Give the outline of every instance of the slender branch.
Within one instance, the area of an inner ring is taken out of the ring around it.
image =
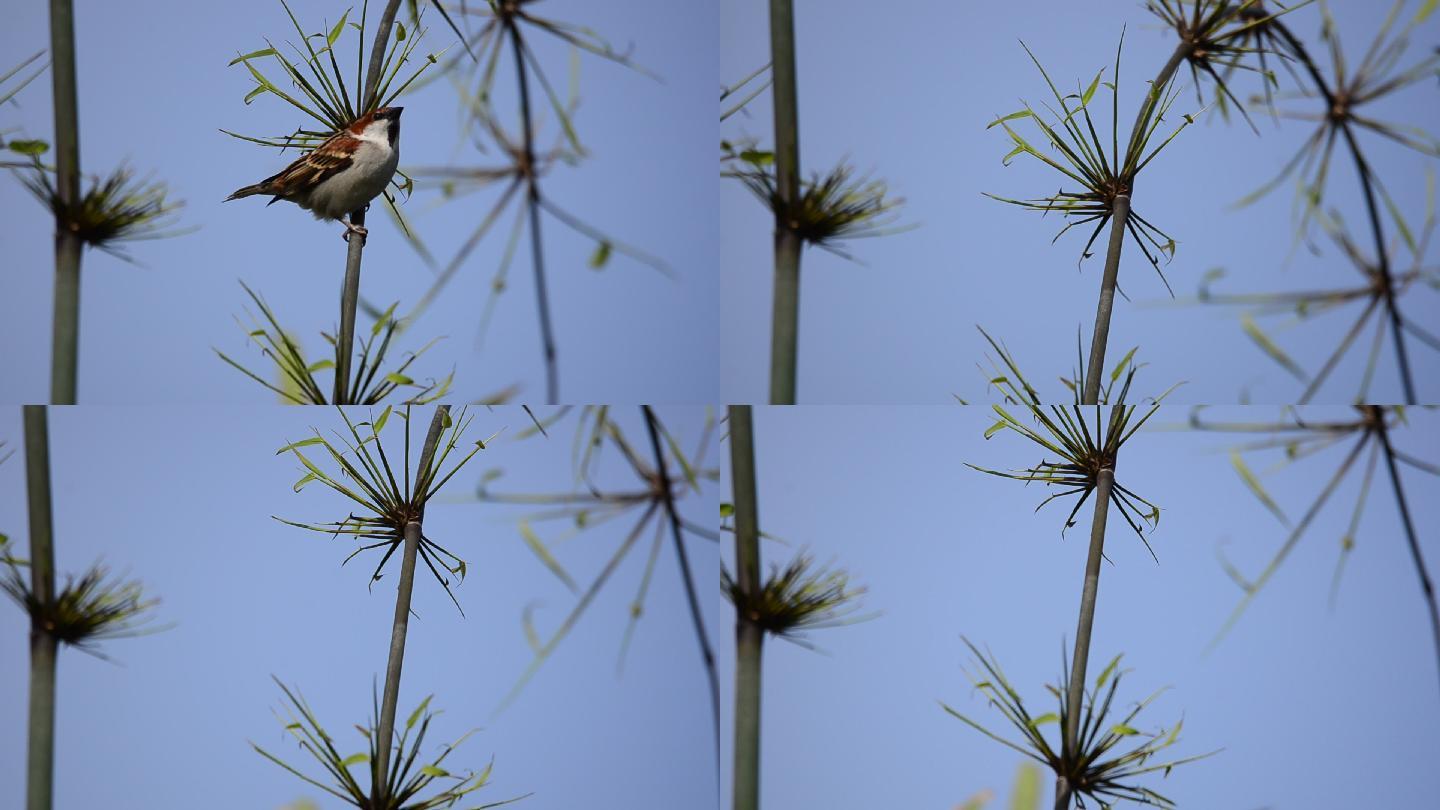
[[[394,725],[412,597],[417,554],[423,531],[424,486],[428,484],[429,477],[426,473],[431,464],[449,407],[441,404],[436,410],[423,446],[416,476],[415,492],[411,493],[412,505],[418,507],[415,516],[404,526],[404,551],[395,608],[379,725],[376,740],[377,757],[372,769],[372,801],[375,807],[386,807],[389,796],[389,761],[394,733]],[[418,505],[412,503],[415,498],[421,499]]]
[[[1100,381],[1103,370],[1109,327],[1113,311],[1113,301],[1118,282],[1119,261],[1124,242],[1125,227],[1128,223],[1134,179],[1130,177],[1131,187],[1116,197],[1112,213],[1115,219],[1107,252],[1101,290],[1097,305],[1096,323],[1088,365],[1082,404],[1092,405],[1098,404]],[[1192,51],[1192,43],[1182,39],[1155,78],[1139,111],[1128,143],[1133,145],[1141,142],[1141,129],[1179,66]],[[1121,155],[1114,155],[1116,162],[1122,161]]]
[[[55,240],[56,271],[52,331],[51,403],[75,404],[77,393],[79,306],[82,240],[65,220],[64,212],[73,209],[80,199],[79,183],[80,175],[73,0],[50,0],[51,66],[53,92],[56,184],[56,194],[61,205],[57,206]]]
[[[775,235],[775,277],[772,320],[772,338],[770,400],[771,404],[795,404],[798,333],[800,256],[802,243],[787,215],[799,198],[798,106],[796,84],[795,42],[792,0],[770,0],[770,24],[775,130],[776,212]]]
[[[1407,404],[1415,404],[1416,400],[1407,353],[1402,334],[1402,324],[1395,301],[1394,285],[1379,207],[1374,194],[1371,171],[1348,122],[1343,120],[1340,126],[1359,175],[1375,246],[1377,268],[1383,279],[1383,293],[1396,349],[1396,356]],[[1308,73],[1325,102],[1327,111],[1334,111],[1340,108],[1335,94],[1302,43],[1284,23],[1276,19],[1273,23],[1276,33],[1281,36]]]
[[[28,731],[27,810],[50,810],[52,805],[57,651],[59,642],[48,629],[35,620],[33,613],[30,636],[31,670]],[[47,408],[40,405],[26,405],[23,410],[30,547],[31,590],[39,605],[50,605],[54,599],[53,517],[51,499]]]
[[[733,810],[757,810],[759,794],[760,721],[763,630],[737,606],[737,667],[736,671]],[[731,452],[732,496],[734,502],[737,574],[737,584],[742,594],[753,597],[760,587],[759,572],[758,515],[754,453],[752,410],[749,405],[731,405],[729,409]]]
[[[642,406],[653,451],[663,502],[671,524],[672,534],[690,611],[710,684],[710,692],[717,745],[719,732],[719,688],[714,655],[707,637],[682,535],[681,522],[674,503],[672,484],[665,457],[662,451],[655,415],[650,406]]]
[[[360,275],[364,238],[355,238],[353,231],[348,241],[345,276],[342,285],[340,322],[335,349],[335,378],[333,404],[353,404],[352,400],[357,393],[351,386],[350,374],[355,322],[359,296]],[[390,0],[383,12],[372,39],[372,50],[365,81],[363,114],[376,102],[385,50],[401,0]],[[363,208],[349,214],[350,223],[357,227],[364,228],[366,212]]]
[[[545,272],[539,210],[541,202],[534,148],[534,135],[527,74],[524,63],[524,44],[513,14],[504,17],[506,28],[511,40],[519,89],[524,141],[524,162],[531,235],[531,249],[543,351],[546,368],[548,404],[558,404],[558,376],[557,355],[550,314]]]
[[[1395,453],[1391,446],[1382,409],[1378,406],[1367,406],[1376,426],[1375,430],[1382,447],[1409,547],[1428,609],[1437,661],[1437,675],[1440,675],[1440,613],[1437,608],[1434,586],[1429,578],[1397,469]]]
[[[1115,291],[1117,287],[1119,266],[1130,210],[1130,197],[1126,193],[1116,196],[1113,207],[1113,223],[1108,245],[1087,370],[1082,404],[1098,405],[1109,327],[1112,314]]]

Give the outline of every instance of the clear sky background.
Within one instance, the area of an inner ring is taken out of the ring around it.
[[[1002,3],[910,2],[877,7],[863,0],[795,4],[802,172],[826,171],[843,158],[889,182],[892,191],[907,200],[902,221],[921,226],[908,233],[848,243],[863,265],[807,249],[802,266],[798,395],[800,402],[912,403],[981,398],[985,378],[976,368],[987,348],[975,325],[1006,341],[1045,392],[1075,365],[1077,326],[1088,348],[1104,251],[1075,270],[1085,237],[1074,232],[1050,245],[1062,222],[982,197],[982,191],[1023,199],[1055,193],[1061,176],[1031,159],[1001,165],[1012,144],[1002,130],[984,128],[993,118],[1052,97],[1018,41],[1023,38],[1063,89],[1112,64],[1120,31],[1128,25],[1122,68],[1121,123],[1132,122],[1143,91],[1173,49],[1173,38],[1138,0],[1077,4],[1024,0]],[[1229,125],[1210,113],[1171,144],[1140,176],[1135,208],[1179,241],[1178,253],[1166,272],[1178,298],[1194,298],[1203,274],[1219,266],[1229,273],[1216,291],[1251,292],[1357,286],[1358,276],[1326,240],[1321,258],[1292,248],[1292,184],[1243,212],[1228,207],[1273,176],[1310,133],[1311,124],[1258,119],[1260,138],[1238,119]],[[1126,245],[1119,281],[1133,302],[1118,301],[1109,340],[1113,357],[1138,344],[1157,387],[1186,380],[1181,402],[1295,402],[1304,387],[1260,352],[1241,330],[1235,308],[1172,306],[1161,281],[1132,244]],[[738,183],[722,183],[721,391],[727,401],[766,401],[773,257],[770,214]],[[721,16],[721,78],[731,85],[769,61],[768,17],[764,0],[724,3]],[[1414,227],[1424,213],[1424,172],[1436,162],[1373,135],[1361,135],[1369,158]],[[1353,306],[1295,329],[1263,324],[1303,367],[1315,371],[1359,310]],[[1440,131],[1436,82],[1428,80],[1369,110],[1376,117]],[[1331,2],[1352,65],[1359,62],[1390,2]],[[1348,162],[1336,160],[1327,198],[1371,249],[1357,179]],[[757,136],[773,144],[772,99],[767,92],[722,126],[725,137]],[[1369,333],[1315,401],[1344,403],[1354,400]],[[1440,355],[1410,339],[1411,360],[1421,403],[1439,397]],[[1387,338],[1371,401],[1399,401],[1400,388]],[[1433,289],[1412,290],[1404,309],[1430,325],[1439,304]],[[1431,18],[1416,34],[1404,65],[1414,64],[1440,37],[1440,19]],[[1319,46],[1319,8],[1298,10],[1290,23],[1313,50]],[[1172,119],[1198,108],[1188,71]],[[1110,98],[1103,89],[1097,97],[1108,127]],[[1240,81],[1243,97],[1259,91],[1259,83]]]
[[[79,403],[271,402],[274,396],[216,358],[212,346],[257,365],[264,359],[245,343],[243,280],[266,297],[280,319],[317,357],[326,347],[318,333],[335,329],[345,250],[337,223],[318,224],[306,211],[252,200],[221,204],[230,191],[275,173],[295,156],[229,138],[218,129],[267,135],[289,132],[303,121],[300,113],[272,96],[241,103],[253,85],[242,66],[226,67],[231,57],[295,35],[280,3],[178,3],[151,0],[135,3],[78,3],[76,25],[82,170],[107,172],[123,162],[165,181],[186,204],[181,223],[201,230],[182,238],[134,246],[141,268],[89,250],[83,268]],[[558,166],[544,181],[545,192],[562,207],[615,237],[668,261],[673,279],[617,254],[601,273],[587,268],[596,243],[547,218],[544,233],[564,402],[706,402],[715,399],[718,343],[716,189],[714,155],[717,48],[715,5],[655,1],[604,4],[551,0],[532,7],[536,14],[593,27],[665,80],[661,83],[587,54],[579,61],[582,105],[574,122],[592,157],[578,167]],[[411,369],[421,378],[456,371],[456,398],[477,399],[519,382],[530,402],[544,397],[544,379],[527,237],[518,252],[483,350],[477,350],[478,322],[513,219],[508,215],[399,347],[413,350],[434,337],[447,337]],[[51,220],[17,182],[0,182],[0,235],[5,271],[0,277],[0,345],[26,348],[0,356],[0,402],[34,402],[47,398],[53,267]],[[478,155],[460,133],[458,96],[442,81],[403,98],[402,165],[494,165],[496,154]],[[385,214],[376,208],[363,268],[362,296],[382,307],[399,299],[402,312],[428,289],[432,276]],[[447,262],[500,193],[495,188],[438,207],[439,192],[418,192],[403,208],[440,262]],[[46,6],[15,3],[0,34],[0,52],[7,67],[49,44]],[[0,114],[0,127],[52,141],[51,81],[47,74]],[[559,93],[567,92],[569,48],[546,34],[529,40]],[[315,30],[357,3],[299,0],[290,5]],[[518,119],[508,52],[497,77],[496,106],[509,121]],[[455,42],[447,26],[434,13],[421,55]],[[543,114],[543,144],[556,134],[554,114]]]
[[[776,807],[949,809],[985,787],[998,791],[1001,808],[1021,757],[944,713],[940,700],[1004,733],[1010,729],[973,689],[961,668],[971,662],[960,636],[990,649],[1036,713],[1054,710],[1044,686],[1060,677],[1062,639],[1073,639],[1087,543],[1088,515],[1062,540],[1059,529],[1068,509],[1055,502],[1034,514],[1045,490],[971,471],[964,462],[1005,469],[1041,461],[1037,448],[1012,433],[981,437],[994,418],[987,407],[838,408],[757,409],[755,419],[760,528],[791,544],[761,546],[767,569],[805,546],[821,561],[833,559],[870,589],[864,605],[883,614],[869,622],[812,634],[823,655],[772,638],[764,649],[762,805]],[[1148,783],[1186,808],[1264,808],[1423,807],[1431,803],[1440,701],[1428,617],[1381,467],[1333,610],[1326,607],[1340,544],[1358,489],[1358,469],[1228,637],[1207,657],[1201,654],[1242,594],[1216,563],[1217,548],[1252,575],[1281,544],[1286,532],[1244,487],[1223,452],[1232,437],[1165,430],[1138,433],[1121,456],[1118,479],[1163,508],[1158,530],[1149,534],[1159,565],[1113,513],[1092,641],[1092,663],[1123,653],[1130,669],[1117,700],[1127,705],[1166,685],[1172,688],[1140,716],[1147,731],[1185,717],[1178,755],[1225,751]],[[1336,447],[1282,473],[1263,478],[1292,521],[1297,519],[1344,453]],[[1434,479],[1402,467],[1402,475],[1433,578],[1439,554]],[[1434,463],[1440,456],[1440,419],[1411,409],[1412,427],[1393,432],[1395,444]],[[734,647],[732,614],[717,626],[725,682],[733,684]],[[1212,418],[1274,418],[1276,408],[1215,409]],[[1181,423],[1188,409],[1165,407],[1154,422]],[[729,750],[720,806],[729,806]],[[1335,408],[1306,411],[1310,417],[1347,415]],[[726,690],[727,730],[733,694]],[[733,542],[722,555],[733,566]]]
[[[348,501],[313,486],[294,494],[300,464],[273,451],[320,428],[341,424],[333,411],[245,407],[206,410],[117,408],[58,409],[51,419],[58,569],[77,573],[97,558],[144,581],[148,592],[162,598],[158,620],[177,624],[165,633],[106,644],[118,666],[69,649],[60,653],[55,807],[270,809],[318,792],[250,750],[251,740],[295,763],[304,761],[272,712],[284,699],[271,674],[299,687],[346,753],[364,746],[352,724],[369,721],[372,679],[383,676],[394,605],[394,571],[367,593],[366,579],[378,559],[365,554],[341,568],[349,543],[278,523],[270,515],[317,522],[344,517]],[[483,803],[534,791],[522,808],[624,807],[651,810],[709,806],[716,794],[712,718],[706,683],[670,540],[665,541],[623,675],[616,676],[618,651],[649,546],[640,541],[572,633],[506,712],[489,717],[532,659],[520,620],[527,603],[538,602],[534,621],[542,634],[558,625],[576,599],[524,546],[514,524],[529,509],[465,503],[486,469],[504,469],[492,492],[572,491],[573,413],[545,439],[507,440],[530,423],[518,408],[473,411],[472,436],[506,432],[454,478],[427,512],[426,533],[469,561],[469,578],[454,590],[467,616],[461,617],[432,578],[418,576],[400,699],[402,718],[428,693],[440,711],[424,752],[431,754],[472,728],[480,728],[447,762],[479,770],[494,757],[493,786],[473,795]],[[6,600],[0,618],[0,774],[5,807],[22,802],[28,658],[24,615]],[[555,552],[577,581],[588,584],[630,527],[622,520],[593,528]],[[26,549],[24,461],[21,453],[0,467],[0,527]],[[699,442],[704,409],[671,407],[657,412],[687,449]],[[712,595],[718,551],[712,541],[690,540],[689,550],[699,583]],[[715,485],[679,502],[687,519],[714,525]],[[598,469],[600,486],[634,483],[613,453]],[[0,411],[0,437],[21,448],[19,408]],[[627,435],[645,440],[638,410],[616,415]],[[417,409],[417,443],[431,412]],[[536,526],[552,542],[564,528]],[[401,439],[394,419],[385,434]]]

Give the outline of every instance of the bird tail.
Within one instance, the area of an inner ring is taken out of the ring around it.
[[[232,193],[225,201],[229,201],[258,194],[265,193],[265,183],[260,183],[241,188]]]

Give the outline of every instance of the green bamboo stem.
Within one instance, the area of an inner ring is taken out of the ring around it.
[[[1078,752],[1078,732],[1098,588],[1109,502],[1114,478],[1114,468],[1104,468],[1098,473],[1095,491],[1095,501],[1091,535],[1066,700],[1067,710],[1066,724],[1063,731],[1062,756],[1067,762],[1073,762]],[[1057,778],[1056,810],[1067,810],[1071,799],[1072,787],[1064,776]]]
[[[523,58],[523,40],[513,16],[505,16],[505,25],[511,41],[517,75],[523,131],[523,156],[527,189],[527,202],[530,225],[532,262],[533,267],[543,354],[546,370],[548,404],[558,404],[558,361],[549,306],[539,211],[541,198],[536,171],[537,166],[534,151],[534,136],[528,79]]]
[[[671,525],[672,535],[687,597],[687,601],[709,681],[712,710],[717,746],[719,733],[719,688],[714,655],[705,632],[704,623],[689,564],[687,551],[683,541],[680,519],[674,503],[671,479],[661,446],[655,415],[650,406],[642,406],[651,443],[664,504]]]
[[[798,106],[796,84],[795,43],[792,0],[770,0],[770,24],[775,134],[776,205],[775,242],[775,279],[772,318],[772,336],[770,399],[771,404],[795,404],[798,333],[800,256],[802,243],[786,213],[799,198]]]
[[[53,93],[56,191],[63,211],[79,201],[80,168],[78,138],[78,116],[73,7],[71,0],[50,0],[51,68]],[[61,213],[57,213],[55,239],[56,271],[52,333],[51,403],[72,404],[76,403],[78,352],[80,273],[82,242]]]
[[[364,240],[352,233],[347,242],[346,267],[342,287],[340,323],[336,341],[335,374],[333,404],[351,404],[359,386],[352,387],[350,379],[355,324],[359,295],[360,277]],[[367,70],[363,99],[362,113],[376,102],[386,45],[389,41],[394,19],[400,5],[400,0],[390,0],[382,14],[372,39],[372,51]],[[366,210],[363,208],[348,215],[351,225],[364,228]]]
[[[1096,321],[1081,404],[1093,405],[1098,403],[1110,322],[1113,312],[1113,300],[1118,284],[1119,263],[1129,216],[1134,180],[1132,176],[1130,187],[1116,197],[1112,213],[1114,221],[1107,251],[1100,295],[1097,304]],[[1128,144],[1133,148],[1150,113],[1158,102],[1179,66],[1191,52],[1193,47],[1189,41],[1181,40],[1150,86],[1150,90],[1137,115]],[[1114,159],[1118,162],[1124,161],[1122,155],[1115,155]]]
[[[759,802],[760,726],[763,631],[744,611],[736,609],[737,652],[733,781],[733,810],[757,810]],[[760,587],[758,514],[754,454],[752,411],[749,405],[733,405],[728,408],[731,446],[732,497],[734,502],[737,573],[737,584],[742,594],[754,595]]]
[[[33,618],[30,636],[31,670],[28,730],[27,810],[50,810],[52,803],[54,760],[54,730],[56,687],[57,640],[47,628]],[[35,598],[44,606],[54,600],[53,514],[51,504],[47,409],[40,405],[26,405],[23,410],[30,547],[31,589]]]
[[[381,709],[376,745],[377,756],[372,773],[372,802],[376,808],[387,807],[391,750],[394,734],[394,726],[413,591],[414,576],[419,545],[422,536],[423,500],[419,512],[404,526],[404,546]],[[436,409],[421,453],[414,491],[422,497],[430,482],[429,470],[449,407],[442,404]]]
[[[1372,411],[1372,417],[1376,425],[1376,433],[1381,444],[1408,544],[1427,606],[1432,629],[1433,642],[1437,661],[1437,675],[1440,675],[1440,613],[1437,609],[1435,590],[1427,572],[1427,568],[1419,544],[1399,476],[1394,453],[1390,443],[1382,409],[1377,406],[1368,406]]]

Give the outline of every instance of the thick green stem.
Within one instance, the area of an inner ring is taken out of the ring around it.
[[[1097,476],[1092,528],[1066,699],[1067,714],[1063,739],[1062,758],[1073,763],[1078,754],[1078,729],[1083,700],[1087,664],[1097,598],[1101,564],[1104,557],[1104,541],[1109,502],[1114,479],[1113,468],[1103,468]],[[1063,776],[1058,783],[1067,795],[1067,803],[1070,786]],[[1057,789],[1057,810],[1066,806],[1061,804]]]
[[[745,612],[737,608],[736,632],[737,638],[733,803],[734,810],[757,810],[759,797],[761,678],[763,631]],[[728,408],[731,446],[732,496],[734,503],[737,572],[736,581],[742,595],[754,595],[760,587],[758,511],[756,492],[752,410],[749,405],[733,405]]]
[[[31,671],[28,733],[27,810],[50,810],[52,804],[57,641],[48,628],[32,616],[30,639]],[[45,406],[27,404],[23,411],[30,548],[31,589],[36,600],[42,605],[50,605],[54,599],[53,518],[51,500],[47,410]]]
[[[1440,613],[1437,609],[1435,590],[1427,572],[1427,568],[1420,547],[1399,476],[1394,453],[1390,444],[1383,412],[1378,406],[1369,406],[1376,425],[1376,432],[1382,447],[1397,504],[1413,561],[1427,606],[1432,629],[1433,643],[1437,660],[1437,675],[1440,675]]]
[[[76,403],[77,379],[80,276],[82,242],[62,212],[72,209],[80,199],[80,167],[78,137],[78,116],[73,7],[71,0],[50,0],[51,66],[53,92],[56,190],[61,212],[56,215],[55,249],[56,269],[52,349],[51,402],[57,404],[72,404]]]
[[[1106,349],[1115,293],[1117,287],[1119,266],[1130,210],[1130,196],[1122,194],[1115,198],[1112,214],[1113,220],[1104,269],[1082,400],[1083,405],[1098,405]]]
[[[340,323],[335,348],[335,374],[333,404],[351,404],[360,387],[350,380],[355,324],[359,295],[360,276],[364,239],[351,232],[348,242],[345,274],[342,284]],[[394,20],[400,5],[400,0],[390,0],[383,11],[372,39],[372,51],[367,70],[363,99],[362,114],[376,104],[386,45],[389,41]],[[366,212],[364,208],[350,213],[349,222],[360,229],[365,226]]]
[[[788,213],[799,198],[800,175],[793,0],[770,0],[770,21],[775,137],[776,204],[775,245],[775,284],[773,305],[770,398],[771,404],[793,404],[795,400],[798,333],[800,255],[802,244]]]
[[[794,232],[777,226],[775,237],[775,270],[773,300],[770,404],[794,404],[796,400],[800,267],[802,241]]]
[[[523,156],[527,189],[527,201],[530,224],[532,262],[533,267],[543,354],[546,370],[548,404],[558,404],[558,361],[549,307],[539,210],[541,201],[534,147],[534,133],[527,72],[525,68],[523,39],[513,16],[504,16],[505,25],[511,41],[517,75],[523,131]]]
[[[390,784],[390,756],[394,735],[394,723],[412,600],[415,566],[422,535],[423,501],[415,515],[404,527],[404,546],[399,583],[393,619],[391,639],[376,744],[377,756],[372,773],[372,801],[376,807],[386,807]],[[436,408],[421,454],[412,499],[421,497],[430,480],[428,473],[449,407],[442,405]]]
[[[661,445],[657,420],[652,409],[647,405],[642,407],[651,443],[664,504],[671,526],[673,540],[686,593],[689,609],[709,681],[715,732],[718,747],[719,725],[719,688],[714,655],[704,629],[704,622],[695,588],[681,527],[681,523],[674,501],[672,483]]]

